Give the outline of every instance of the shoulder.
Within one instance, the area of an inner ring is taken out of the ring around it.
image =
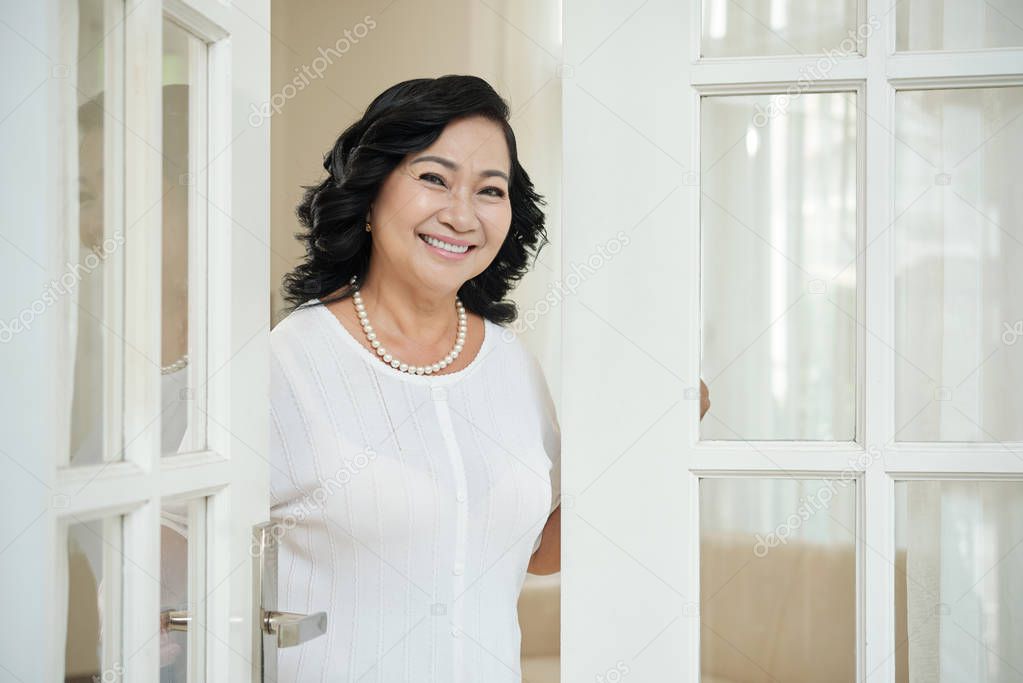
[[[270,332],[270,377],[272,401],[278,399],[284,386],[304,386],[307,381],[312,381],[317,370],[314,366],[318,358],[322,358],[323,340],[325,339],[322,313],[328,310],[320,306],[304,305],[293,310],[277,323]]]
[[[524,372],[529,371],[536,362],[535,356],[524,343],[512,324],[500,323],[488,320],[486,324],[488,325],[487,334],[494,337],[491,344],[491,352],[501,359],[501,363],[514,370]]]
[[[508,371],[507,376],[521,379],[532,394],[537,397],[544,398],[548,392],[547,381],[541,364],[537,356],[525,343],[519,333],[512,324],[490,323],[496,334],[495,344],[501,347],[495,351],[501,355],[502,361]]]
[[[270,332],[270,349],[273,357],[279,358],[294,350],[299,342],[317,330],[318,319],[322,312],[323,306],[306,303],[294,309],[277,322]]]

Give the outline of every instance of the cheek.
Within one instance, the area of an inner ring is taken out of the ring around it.
[[[437,193],[431,192],[414,181],[409,179],[400,178],[384,186],[378,196],[376,203],[380,218],[384,221],[384,226],[401,231],[407,229],[413,229],[436,211],[438,202]]]
[[[493,242],[502,243],[510,228],[512,214],[510,205],[507,203],[500,205],[483,207],[480,212],[481,219],[486,228],[487,236],[489,242]]]

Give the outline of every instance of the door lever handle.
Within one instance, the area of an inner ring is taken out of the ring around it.
[[[284,648],[298,645],[324,634],[327,628],[327,612],[318,612],[310,615],[275,611],[264,611],[263,626],[265,633],[272,635],[276,635],[278,648]]]
[[[188,610],[165,610],[160,613],[161,619],[161,627],[168,631],[176,631],[187,632],[189,623],[191,618]]]
[[[267,634],[276,636],[278,648],[296,646],[324,634],[327,626],[327,612],[320,612],[309,615],[287,612],[265,611],[263,621],[263,629]],[[187,610],[163,610],[161,614],[161,624],[165,630],[187,632],[191,617]]]

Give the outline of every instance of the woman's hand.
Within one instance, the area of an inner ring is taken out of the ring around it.
[[[711,404],[709,397],[709,389],[701,378],[700,385],[700,419],[702,420],[709,409]]]
[[[540,545],[531,557],[527,569],[529,573],[540,575],[552,574],[560,571],[561,534],[560,529],[560,505],[558,505],[549,517],[542,532]]]

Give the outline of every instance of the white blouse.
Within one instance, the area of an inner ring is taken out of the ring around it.
[[[548,387],[537,359],[510,329],[486,319],[483,346],[465,369],[442,375],[410,375],[381,362],[325,306],[302,306],[271,331],[271,518],[279,538],[279,610],[294,612],[328,612],[328,633],[300,646],[279,651],[279,681],[444,682],[521,682],[517,602],[530,556],[539,545],[541,530],[560,500],[560,429]]]

